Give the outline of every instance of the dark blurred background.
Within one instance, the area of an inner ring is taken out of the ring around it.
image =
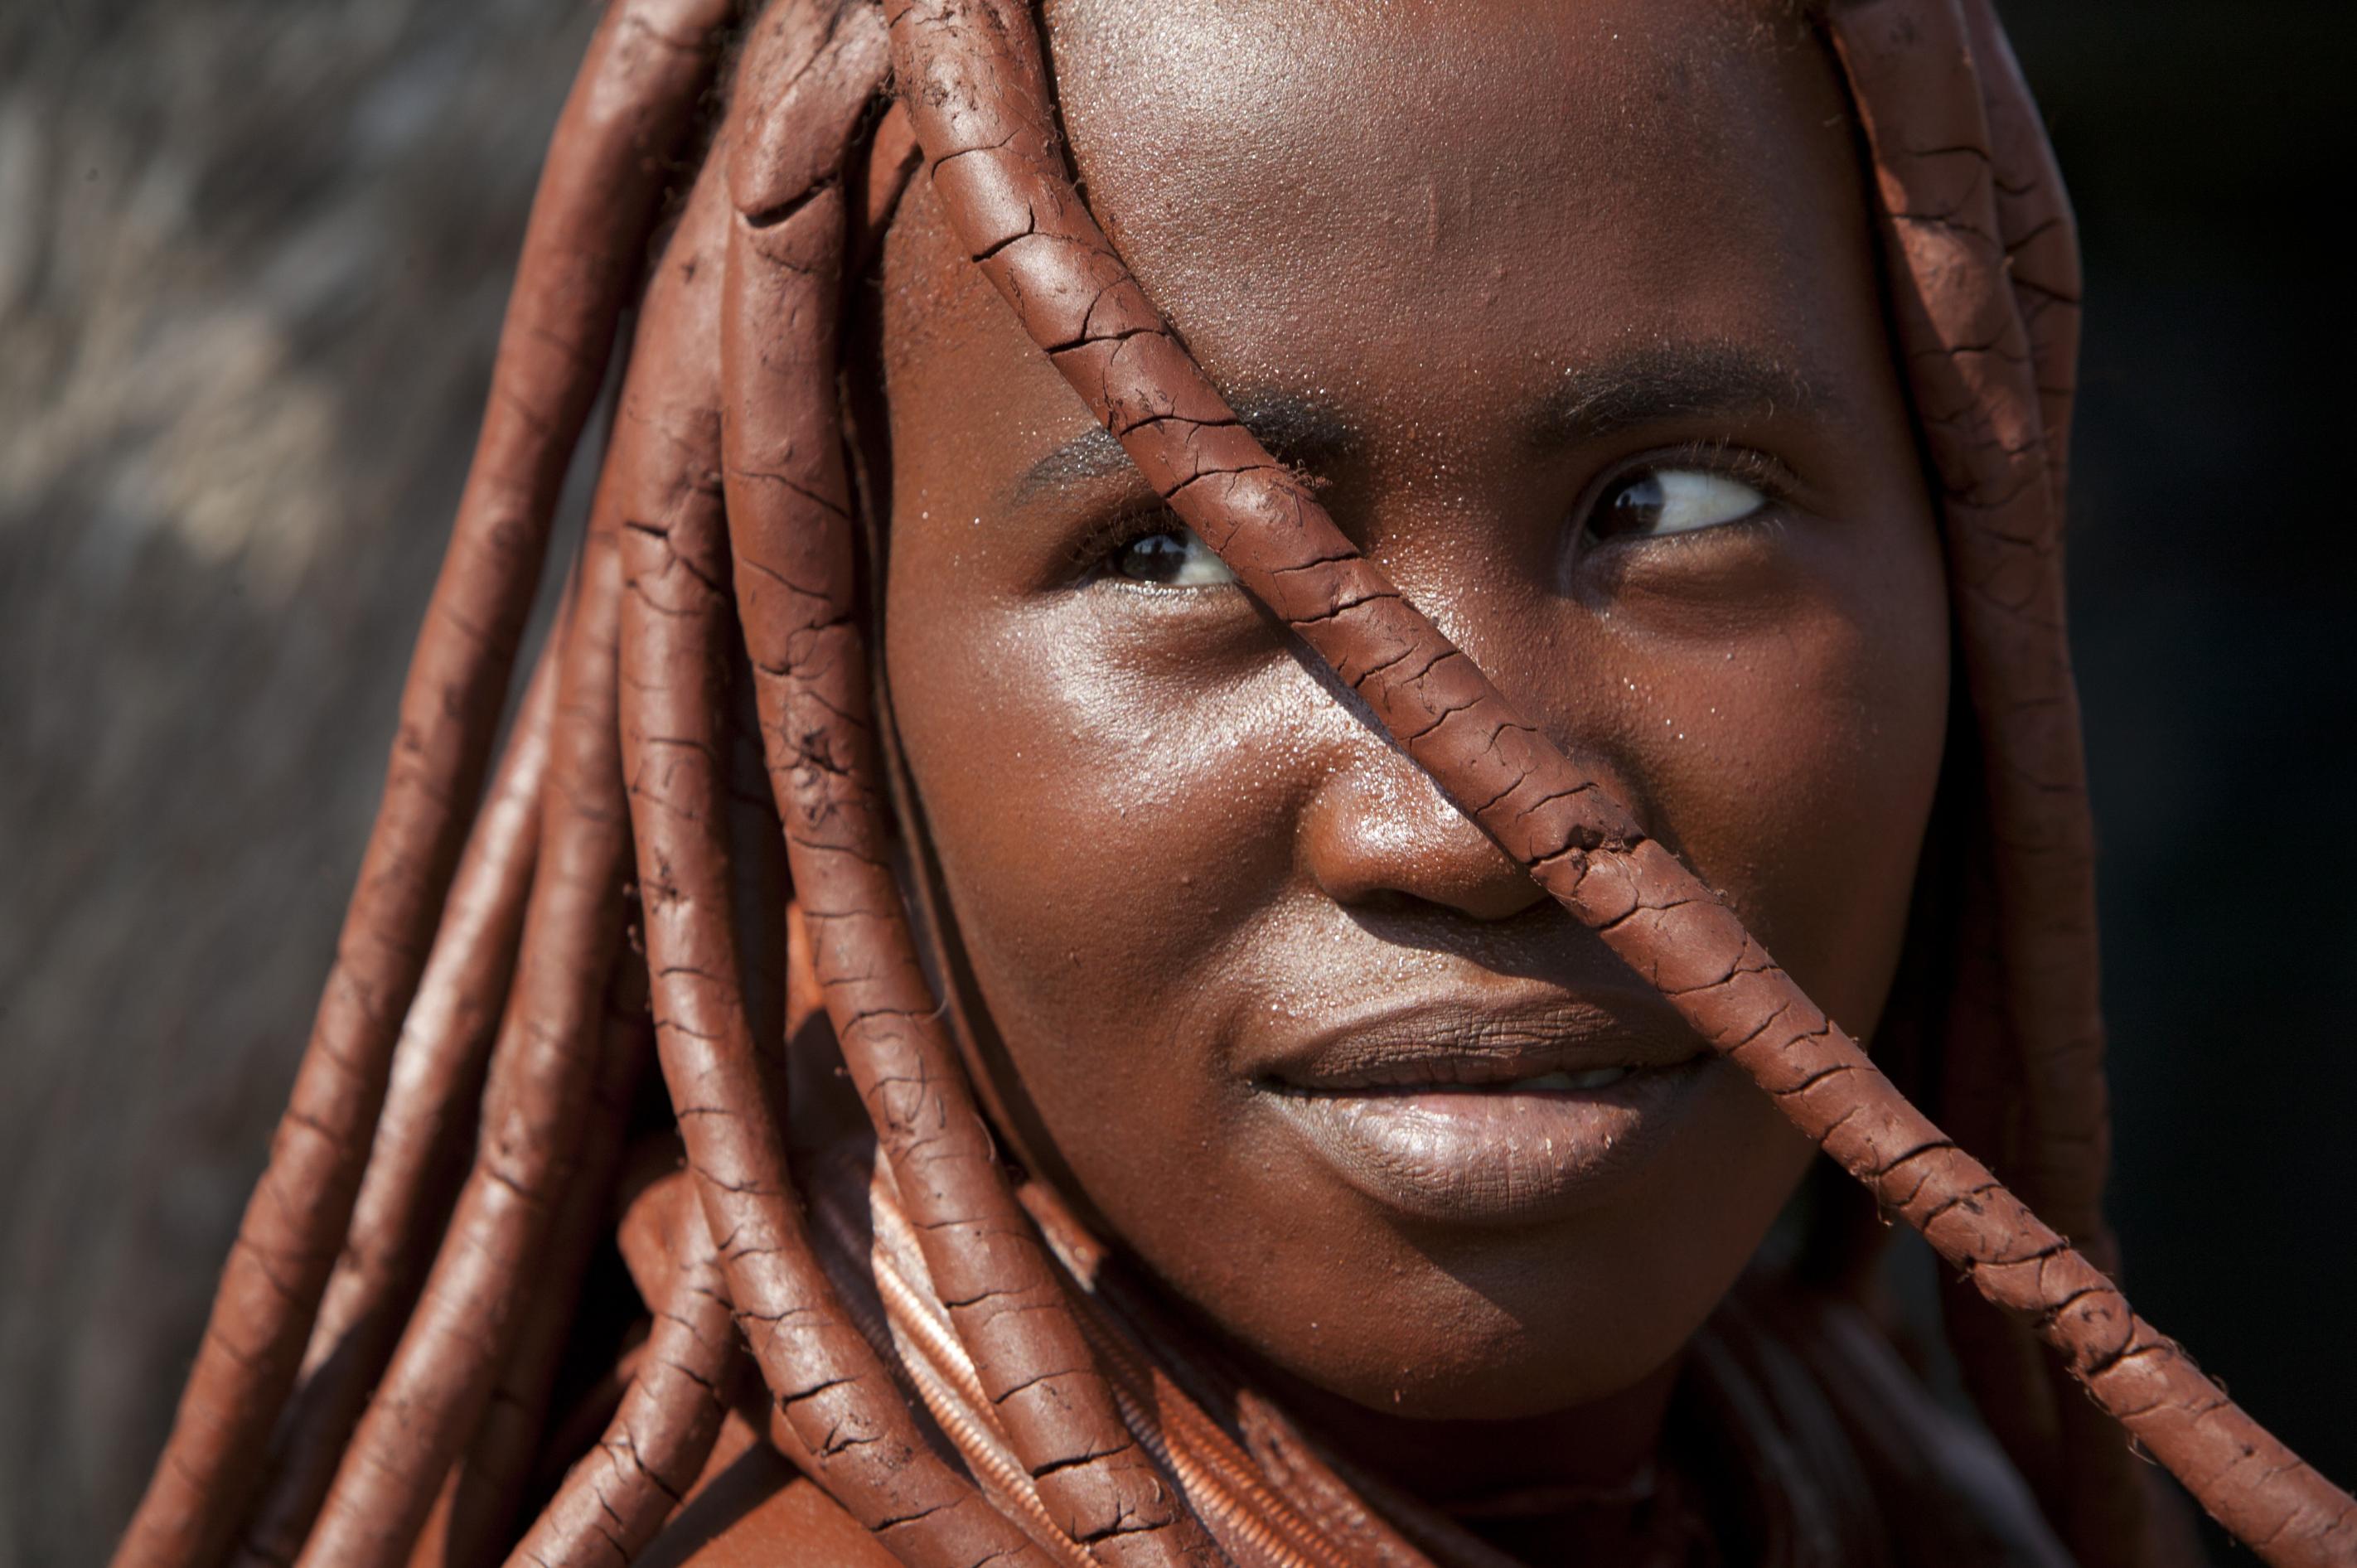
[[[455,501],[536,161],[593,10],[578,0],[14,0],[0,9],[0,1568],[100,1562],[153,1461],[221,1257],[299,1051],[377,790],[403,664]],[[2137,1303],[2330,1476],[2357,1481],[2357,618],[2351,615],[2352,267],[2329,232],[2350,187],[2357,13],[2341,3],[2018,0],[2004,8],[2075,192],[2086,250],[2089,310],[2077,450],[2073,613],[2099,820],[2118,1142],[2114,1202]]]

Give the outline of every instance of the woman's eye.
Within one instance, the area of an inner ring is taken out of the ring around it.
[[[1175,587],[1211,586],[1233,582],[1234,575],[1226,564],[1189,530],[1175,521],[1168,528],[1129,541],[1113,551],[1109,564],[1115,574],[1127,580]]]
[[[1719,473],[1699,468],[1662,467],[1636,473],[1618,482],[1601,497],[1587,527],[1595,538],[1647,537],[1699,530],[1738,521],[1754,513],[1767,503],[1767,498],[1749,485]]]

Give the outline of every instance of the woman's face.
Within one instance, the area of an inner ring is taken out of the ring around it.
[[[959,251],[920,178],[885,247],[880,330],[890,457],[888,680],[979,1027],[977,1069],[1019,1152],[1202,1314],[1284,1370],[1372,1409],[1496,1419],[1571,1408],[1648,1383],[1742,1269],[1811,1154],[1766,1101],[1472,826],[1173,521]],[[1091,206],[1211,377],[1274,451],[1315,474],[1340,526],[1494,681],[1720,891],[1817,1001],[1853,1031],[1874,1024],[1893,971],[1945,728],[1947,621],[1935,535],[1884,332],[1851,128],[1828,59],[1781,10],[1712,0],[1586,0],[1579,5],[1179,2],[1051,7],[1050,34],[1064,113]]]

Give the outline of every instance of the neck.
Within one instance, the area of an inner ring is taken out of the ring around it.
[[[1148,1275],[1114,1262],[1104,1283],[1136,1332],[1175,1352],[1191,1340],[1265,1397],[1345,1467],[1407,1503],[1431,1509],[1526,1562],[1605,1562],[1633,1565],[1689,1562],[1699,1520],[1679,1479],[1660,1460],[1672,1397],[1683,1370],[1683,1355],[1609,1396],[1537,1414],[1498,1418],[1412,1415],[1368,1406],[1298,1380],[1264,1360],[1200,1317],[1185,1303],[1147,1284]],[[1044,1184],[1031,1184],[1024,1193],[1033,1215],[1087,1255],[1103,1255],[1060,1195]]]
[[[1430,1418],[1374,1410],[1268,1369],[1258,1369],[1261,1381],[1295,1418],[1342,1457],[1407,1496],[1472,1522],[1491,1518],[1610,1507],[1649,1496],[1666,1412],[1680,1367],[1674,1360],[1628,1390],[1570,1409],[1502,1419]]]

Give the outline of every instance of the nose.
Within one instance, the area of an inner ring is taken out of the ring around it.
[[[1544,893],[1520,865],[1503,853],[1480,828],[1452,805],[1413,761],[1384,746],[1378,753],[1334,771],[1313,794],[1301,819],[1300,852],[1309,874],[1327,895],[1347,908],[1400,912],[1428,906],[1483,922],[1509,919],[1544,900]]]

